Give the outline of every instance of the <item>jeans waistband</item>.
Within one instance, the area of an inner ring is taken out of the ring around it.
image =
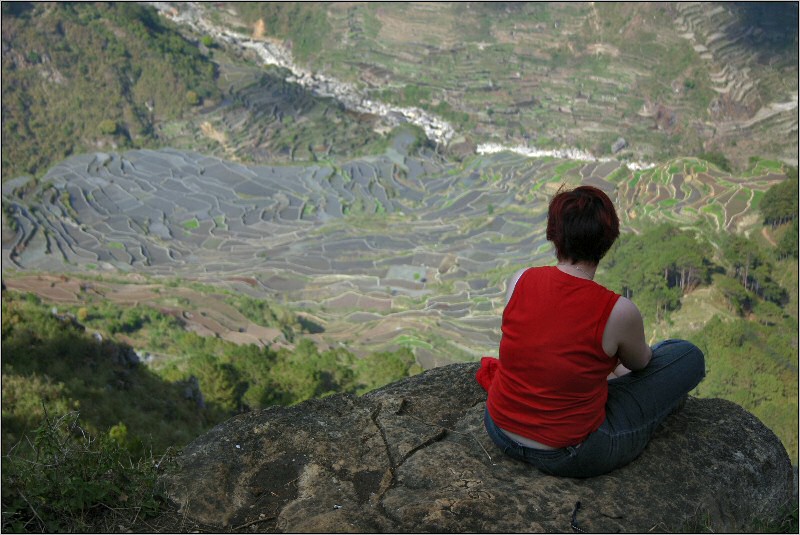
[[[571,451],[574,451],[581,447],[582,442],[577,444],[563,447],[554,447],[548,446],[539,442],[508,431],[498,427],[498,430],[506,436],[510,440],[520,446],[526,448],[541,451],[557,451],[561,449],[567,449]],[[518,439],[525,439],[522,441]],[[530,444],[526,441],[532,442]]]

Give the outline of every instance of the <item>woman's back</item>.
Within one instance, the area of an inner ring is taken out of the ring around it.
[[[609,196],[593,186],[582,186],[568,191],[560,189],[548,206],[547,239],[555,245],[558,266],[533,268],[517,273],[511,282],[503,318],[499,360],[485,357],[475,378],[489,392],[484,417],[486,429],[493,441],[504,453],[534,465],[546,473],[572,477],[587,477],[602,474],[631,462],[643,451],[656,428],[705,375],[703,354],[696,346],[681,340],[667,340],[651,348],[647,345],[641,313],[631,301],[593,282],[598,265],[619,235],[619,221]]]
[[[620,296],[591,281],[567,274],[555,267],[530,268],[521,275],[503,315],[499,371],[488,402],[490,412],[500,427],[551,446],[560,447],[577,443],[603,422],[607,387],[606,378],[618,362],[604,352],[602,344],[607,320]]]

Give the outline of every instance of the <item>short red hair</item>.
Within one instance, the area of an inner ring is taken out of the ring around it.
[[[602,190],[592,186],[581,186],[571,190],[560,189],[549,203],[546,239],[553,242],[559,261],[570,260],[573,262],[588,261],[597,264],[610,248],[619,235],[619,220],[612,202]]]

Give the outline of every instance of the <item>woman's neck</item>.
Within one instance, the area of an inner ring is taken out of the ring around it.
[[[586,261],[573,262],[567,258],[563,260],[559,260],[557,264],[557,268],[562,271],[573,276],[590,280],[593,280],[598,265]]]

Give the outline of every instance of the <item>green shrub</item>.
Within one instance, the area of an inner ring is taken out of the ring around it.
[[[197,92],[193,90],[189,90],[186,94],[186,101],[189,105],[193,106],[197,106],[201,103],[201,99]]]
[[[702,159],[715,165],[721,170],[730,173],[732,169],[729,161],[723,153],[719,152],[703,152],[698,154],[698,158]]]
[[[107,119],[100,122],[98,126],[99,130],[102,135],[115,135],[118,131],[118,126],[117,122],[109,119]]]
[[[776,256],[780,259],[794,257],[798,257],[798,222],[796,217],[791,223],[780,239],[776,252]]]
[[[119,515],[127,517],[129,525],[134,518],[146,518],[157,514],[164,500],[156,490],[157,464],[151,459],[132,460],[127,451],[109,437],[92,437],[80,426],[78,412],[70,412],[55,418],[46,417],[30,439],[21,441],[3,460],[2,483],[2,530],[17,532],[109,532],[108,521],[114,520],[113,528],[120,524]]]
[[[82,427],[95,435],[106,435],[112,427],[123,423],[126,429],[124,445],[131,452],[141,456],[144,452],[144,440],[160,453],[170,446],[182,446],[218,420],[208,420],[210,414],[184,395],[185,385],[164,381],[146,366],[131,364],[132,347],[108,339],[98,342],[68,315],[54,316],[47,305],[39,304],[12,291],[5,291],[2,305],[2,382],[3,386],[2,437],[3,452],[36,428],[45,416],[42,406],[59,415],[71,410],[81,410]],[[104,335],[112,330],[129,334],[143,327],[174,332],[174,318],[161,316],[154,310],[142,306],[119,311],[110,306],[94,309],[87,322],[91,330],[102,324]]]

